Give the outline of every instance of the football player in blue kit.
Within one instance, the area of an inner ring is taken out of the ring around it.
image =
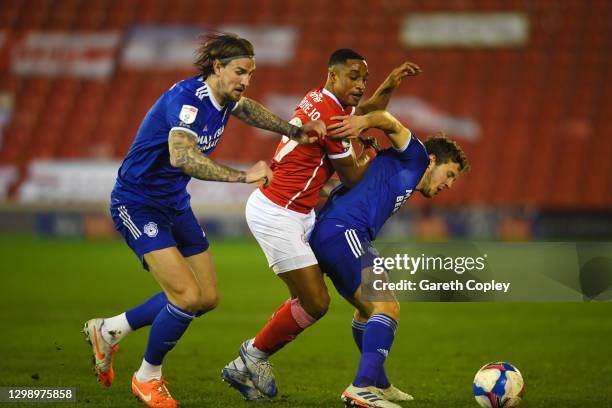
[[[163,290],[139,306],[113,317],[92,319],[85,323],[84,333],[92,348],[95,375],[107,387],[114,381],[112,358],[119,341],[132,331],[150,325],[150,335],[142,363],[132,378],[132,390],[137,397],[149,407],[175,407],[179,404],[168,392],[161,370],[164,357],[174,347],[193,319],[213,309],[217,303],[217,288],[215,272],[207,238],[190,207],[190,197],[186,190],[187,184],[192,177],[202,180],[269,184],[272,174],[265,162],[261,161],[246,171],[237,170],[218,163],[208,157],[218,143],[231,114],[251,125],[285,135],[301,143],[310,141],[326,134],[325,125],[319,121],[310,122],[299,128],[281,119],[253,100],[243,96],[255,69],[254,49],[250,42],[233,34],[218,33],[207,37],[197,52],[198,76],[178,82],[159,98],[146,115],[118,172],[116,183],[111,195],[111,214],[116,228]]]
[[[451,187],[459,174],[469,169],[469,164],[463,152],[457,144],[443,135],[432,136],[422,143],[392,115],[384,111],[375,111],[363,116],[337,117],[338,123],[328,127],[329,135],[353,137],[370,127],[383,130],[391,142],[392,148],[381,151],[372,162],[364,178],[356,185],[349,189],[341,185],[336,188],[319,214],[310,239],[310,244],[324,273],[330,277],[339,293],[356,308],[352,326],[354,339],[361,353],[359,368],[354,380],[341,397],[349,406],[397,408],[400,406],[387,400],[385,393],[391,386],[384,369],[384,362],[392,345],[399,318],[399,305],[392,293],[388,293],[379,301],[363,295],[362,270],[372,268],[374,259],[378,254],[372,243],[386,220],[397,211],[416,190],[429,199],[441,191]]]

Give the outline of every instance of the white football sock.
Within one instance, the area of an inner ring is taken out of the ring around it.
[[[104,323],[101,328],[101,332],[103,337],[109,344],[114,345],[116,344],[128,334],[133,331],[129,324],[125,312],[116,316],[109,318],[104,319]]]
[[[268,358],[268,354],[256,348],[254,344],[254,339],[252,339],[248,341],[247,346],[247,353],[257,359],[261,360],[265,360]]]
[[[143,359],[142,363],[139,369],[136,373],[136,379],[140,382],[146,382],[152,380],[157,380],[161,379],[162,371],[162,365],[153,365],[149,363]]]

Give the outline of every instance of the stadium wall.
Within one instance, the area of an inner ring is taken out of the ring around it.
[[[525,212],[520,209],[489,207],[463,209],[417,208],[405,208],[389,220],[380,234],[380,239],[410,239],[418,241],[443,241],[457,239],[516,241],[543,240],[612,240],[612,212],[581,212],[537,211]],[[119,238],[113,227],[107,208],[102,205],[8,205],[0,205],[0,234],[30,234],[51,237],[98,239],[110,239]],[[194,211],[208,236],[241,238],[252,237],[244,220],[244,205],[224,206],[194,206]]]

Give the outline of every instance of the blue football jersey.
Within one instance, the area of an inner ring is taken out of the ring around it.
[[[429,163],[429,157],[424,145],[415,137],[411,136],[409,143],[403,151],[398,151],[392,148],[384,150],[371,162],[365,176],[358,184],[351,188],[340,186],[332,192],[326,204],[318,215],[317,220],[336,220],[338,224],[358,230],[368,234],[370,240],[374,240],[387,219],[397,211],[412,194],[422,177]]]
[[[182,210],[189,206],[190,197],[186,190],[190,177],[180,169],[171,166],[169,157],[168,136],[172,129],[180,129],[193,134],[198,138],[198,146],[202,154],[209,155],[217,145],[236,103],[232,102],[222,107],[214,98],[212,92],[200,76],[177,82],[161,96],[147,113],[127,154],[119,170],[112,196],[113,202],[122,201],[141,203],[156,208]]]

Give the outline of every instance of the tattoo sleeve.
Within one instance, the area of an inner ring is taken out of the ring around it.
[[[257,102],[247,97],[242,97],[237,107],[232,114],[241,120],[250,125],[294,138],[301,135],[302,131],[299,127],[290,124],[286,121],[275,115],[266,108]]]
[[[185,174],[202,180],[232,182],[246,182],[246,172],[233,169],[218,163],[201,153],[197,145],[197,141],[195,136],[188,132],[174,129],[170,132],[168,141],[169,149],[170,162],[172,166],[183,170]]]

